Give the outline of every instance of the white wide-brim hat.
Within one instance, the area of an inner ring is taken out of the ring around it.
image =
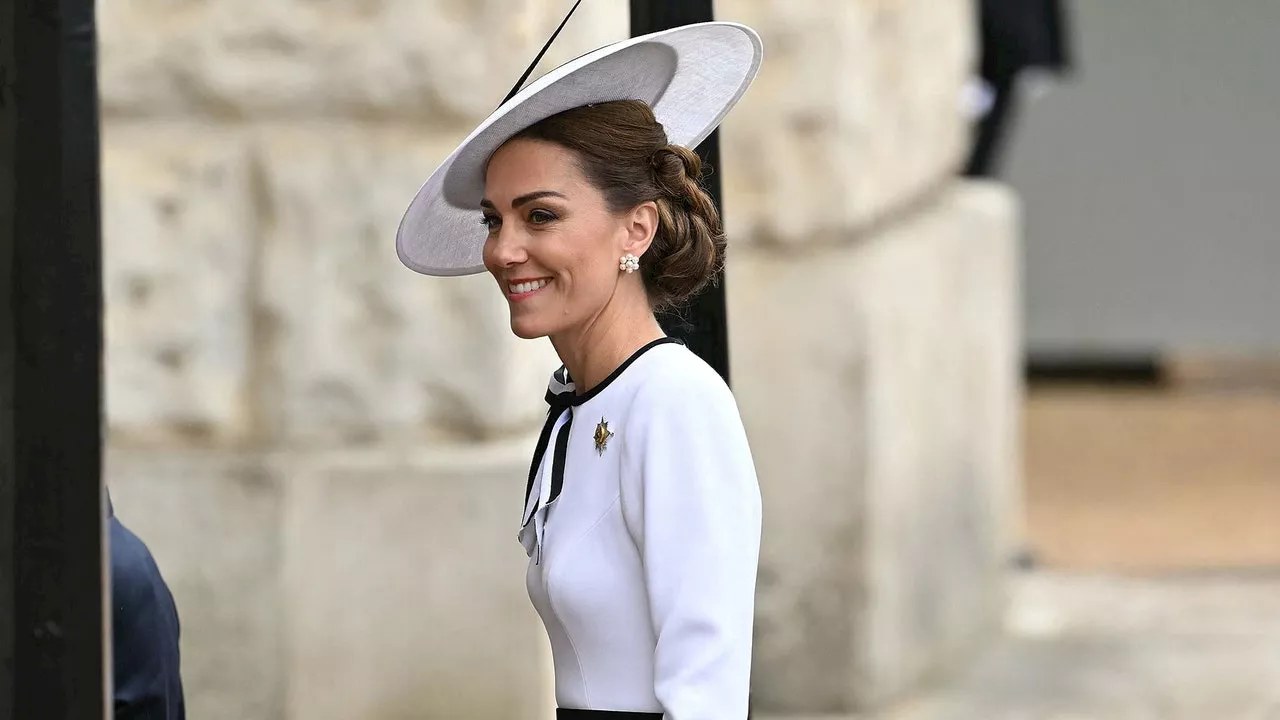
[[[683,26],[606,46],[564,64],[519,91],[482,122],[424,183],[410,204],[398,228],[396,243],[398,257],[407,267],[422,274],[438,276],[468,275],[484,271],[481,252],[488,232],[481,221],[480,203],[484,196],[486,163],[501,145],[521,131],[555,114],[590,104],[629,99],[643,101],[652,108],[672,144],[693,148],[709,136],[748,88],[758,72],[762,57],[762,41],[753,29],[736,23],[711,22]]]

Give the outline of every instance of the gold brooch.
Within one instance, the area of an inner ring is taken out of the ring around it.
[[[609,431],[607,421],[602,418],[600,422],[597,426],[594,435],[595,447],[599,455],[603,455],[603,452],[606,450],[608,441],[615,434]]]

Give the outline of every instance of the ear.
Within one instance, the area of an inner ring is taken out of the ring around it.
[[[625,222],[626,235],[622,249],[624,253],[629,253],[637,257],[641,257],[651,245],[659,224],[659,213],[655,201],[647,201],[633,208],[624,218]]]

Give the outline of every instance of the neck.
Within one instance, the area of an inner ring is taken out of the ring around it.
[[[639,298],[624,297],[616,293],[598,314],[580,326],[552,336],[551,341],[561,360],[568,370],[578,393],[584,393],[602,382],[618,367],[639,349],[665,335],[648,304],[642,291]]]

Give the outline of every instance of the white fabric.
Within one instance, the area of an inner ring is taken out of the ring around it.
[[[529,594],[546,627],[553,652],[557,703],[562,708],[665,713],[666,720],[742,720],[747,714],[755,588],[761,527],[761,500],[752,458],[734,398],[717,373],[681,344],[660,344],[647,350],[597,393],[566,412],[574,414],[566,452],[563,489],[548,509],[536,541],[526,525],[520,536],[531,556],[526,577]],[[548,496],[554,438],[537,473],[525,516]],[[603,421],[613,434],[600,453],[594,435]]]
[[[483,197],[485,168],[491,155],[509,138],[539,121],[560,112],[593,103],[627,99],[643,100],[653,108],[671,143],[693,148],[710,134],[747,89],[758,72],[763,50],[759,36],[750,28],[732,23],[715,22],[689,25],[624,41],[593,51],[554,70],[535,81],[491,114],[442,164],[422,186],[405,213],[397,233],[397,252],[404,265],[421,274],[447,276],[472,274],[484,271],[481,254],[486,231],[482,224],[479,204]]]

